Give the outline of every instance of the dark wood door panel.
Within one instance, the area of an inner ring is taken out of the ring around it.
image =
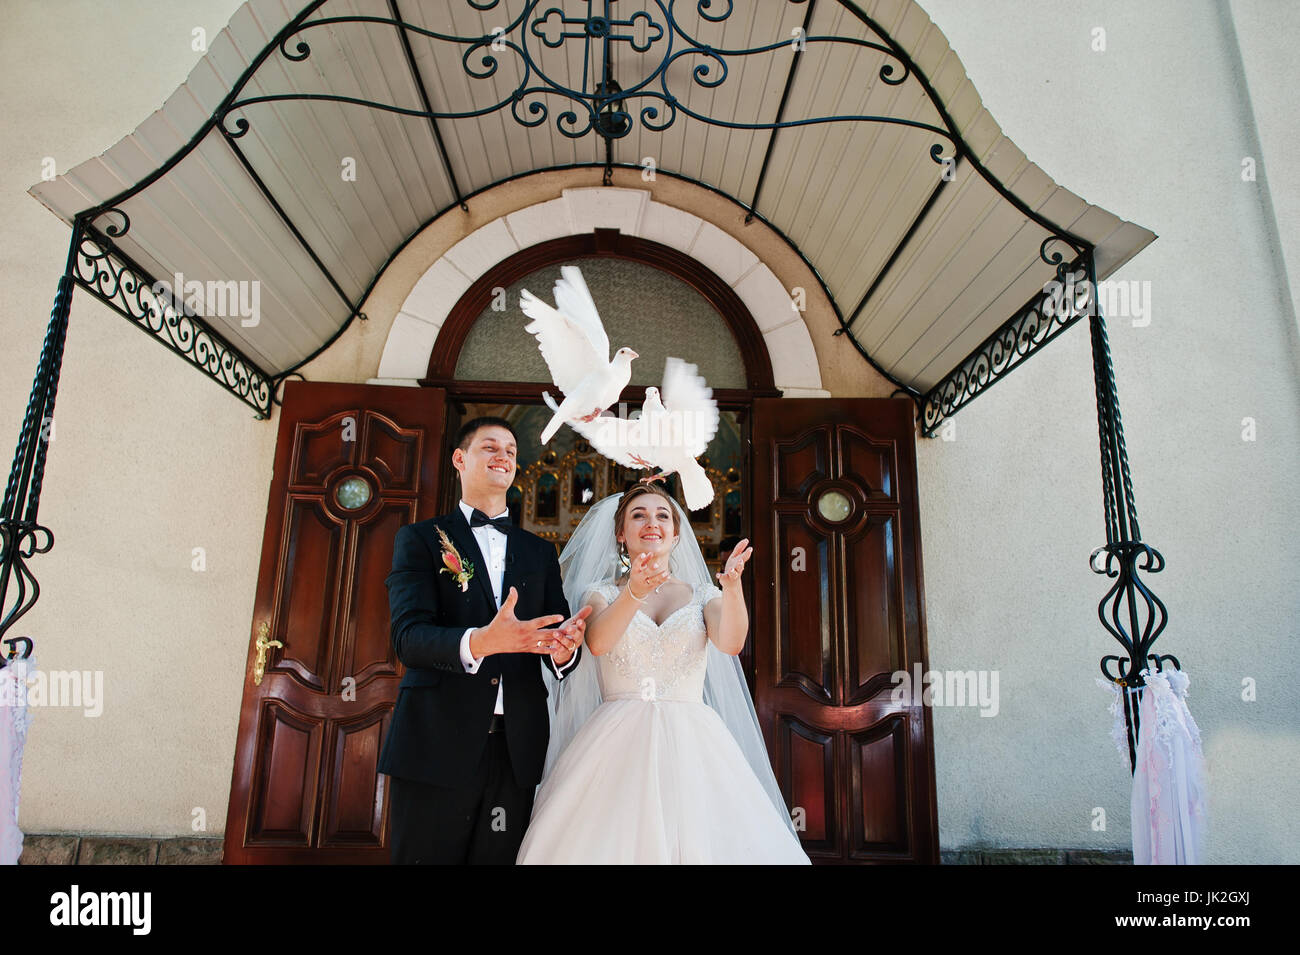
[[[831,538],[809,525],[802,511],[791,513],[773,512],[777,545],[773,552],[784,556],[789,569],[773,578],[783,585],[781,592],[776,665],[782,684],[798,685],[812,699],[828,703],[837,702],[832,637],[834,589],[828,569],[831,564]]]
[[[339,570],[345,545],[346,528],[330,516],[317,497],[290,495],[286,507],[285,547],[282,552],[272,632],[284,645],[276,655],[274,664],[267,669],[272,673],[293,674],[307,689],[326,691]]]
[[[892,441],[875,439],[857,427],[841,424],[834,429],[836,445],[840,453],[840,475],[865,490],[869,501],[897,502],[897,463],[896,446]]]
[[[849,858],[861,860],[873,860],[888,857],[905,860],[914,853],[909,807],[913,797],[907,784],[910,777],[908,759],[910,751],[908,717],[903,713],[892,713],[873,725],[845,734],[850,786],[847,804],[849,812]],[[891,786],[878,781],[893,781]]]
[[[351,678],[358,687],[377,677],[398,676],[400,664],[392,647],[388,622],[389,609],[386,587],[358,587],[355,577],[343,580],[343,603],[339,628],[342,637],[338,668],[333,685],[341,692],[345,688],[344,681]],[[393,541],[398,528],[414,520],[414,510],[410,502],[394,502],[379,510],[370,520],[358,523],[351,541],[353,551],[346,566],[391,567]]]
[[[246,846],[307,846],[311,844],[312,826],[319,773],[321,750],[326,720],[294,712],[280,701],[272,699],[259,708],[257,749],[260,757],[255,764],[247,817]]]
[[[768,466],[774,471],[776,478],[771,502],[776,506],[789,501],[803,501],[811,484],[828,476],[831,468],[832,451],[829,434],[823,429],[810,428],[784,439],[773,437],[767,450],[770,460],[756,462],[759,467]]]
[[[814,859],[819,856],[838,857],[838,844],[842,841],[835,755],[835,734],[810,725],[794,714],[777,712],[772,719],[769,735],[779,756],[774,762],[778,782],[787,798],[805,851]]]
[[[437,447],[437,440],[420,427],[403,427],[390,416],[367,410],[362,417],[363,429],[363,452],[360,463],[375,472],[389,491],[417,494],[422,462],[427,452]],[[434,438],[432,448],[428,443]]]
[[[842,584],[844,595],[844,646],[846,661],[843,703],[851,706],[868,700],[892,684],[892,675],[907,657],[906,635],[901,608],[904,602],[904,569],[899,559],[901,523],[896,514],[868,514],[860,529],[843,537]]]
[[[290,487],[294,489],[304,488],[317,491],[323,487],[329,476],[339,468],[352,463],[355,455],[355,431],[359,410],[352,408],[336,411],[317,420],[295,422],[292,438],[292,462]]]
[[[321,847],[384,849],[385,777],[374,772],[391,717],[391,706],[385,705],[372,708],[350,719],[336,721],[328,728],[331,736],[326,748],[329,758],[324,769],[326,799],[322,801],[322,818],[318,843]]]

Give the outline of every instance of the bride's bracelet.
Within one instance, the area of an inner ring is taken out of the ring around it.
[[[649,597],[648,593],[645,597],[637,598],[633,592],[629,581],[625,589],[629,596],[638,602],[644,603],[644,601]]]

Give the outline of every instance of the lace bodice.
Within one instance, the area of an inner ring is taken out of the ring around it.
[[[658,626],[644,610],[637,610],[623,635],[613,649],[597,658],[600,688],[604,699],[638,699],[646,701],[677,700],[702,702],[706,668],[707,635],[703,614],[704,604],[723,593],[716,586],[695,586],[692,597],[686,604],[674,611]],[[609,602],[617,598],[619,588],[611,582],[592,588]]]

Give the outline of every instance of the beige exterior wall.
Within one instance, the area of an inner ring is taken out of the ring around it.
[[[1162,236],[1115,277],[1151,283],[1151,323],[1112,319],[1111,343],[1144,539],[1164,553],[1169,569],[1147,581],[1171,611],[1159,648],[1184,660],[1211,773],[1211,862],[1296,861],[1297,684],[1292,644],[1298,617],[1295,477],[1300,410],[1294,297],[1300,212],[1280,164],[1296,130],[1288,99],[1300,69],[1275,51],[1279,35],[1297,36],[1300,16],[1291,4],[1235,1],[1226,17],[1211,3],[1045,5],[1023,0],[978,5],[926,0],[1004,131],[1060,184]],[[26,831],[189,835],[199,809],[211,834],[223,828],[277,422],[255,422],[251,410],[81,292],[74,306],[39,517],[56,535],[54,551],[31,561],[43,595],[18,630],[36,636],[39,668],[103,672],[102,715],[65,707],[37,710],[27,750],[21,822]],[[1107,582],[1087,569],[1087,555],[1104,541],[1089,335],[1080,325],[958,415],[946,440],[918,439],[930,667],[1000,672],[1000,714],[935,709],[941,847],[1017,846],[1126,847],[1129,774],[1109,739],[1108,694],[1093,682],[1100,656],[1117,649],[1095,618]],[[190,30],[220,31],[237,2],[115,2],[111,16],[91,1],[10,7],[5,42],[0,237],[5,253],[0,293],[0,446],[7,460],[20,426],[69,232],[25,192],[50,156],[62,171],[110,146],[162,103],[197,61]],[[391,323],[421,275],[462,237],[501,216],[601,180],[599,171],[538,174],[487,194],[414,239],[388,270],[365,306],[370,321],[356,323],[303,373],[311,380],[364,381],[376,377]],[[887,396],[892,389],[841,335],[807,268],[786,244],[722,197],[665,176],[650,184],[620,169],[614,185],[651,190],[655,201],[693,212],[743,243],[786,285],[810,289],[807,323],[824,388],[836,396]],[[1241,159],[1254,155],[1275,175],[1242,182]],[[1092,28],[1106,28],[1107,51],[1091,50]],[[1242,702],[1245,679],[1258,680],[1258,702]],[[1258,422],[1258,440],[1241,440],[1243,418]],[[1106,811],[1106,831],[1093,829],[1098,806]]]
[[[1242,160],[1295,124],[1294,107],[1279,96],[1249,105],[1243,92],[1231,22],[1213,2],[962,3],[958,0],[922,0],[957,52],[990,112],[1029,158],[1077,194],[1157,233],[1160,237],[1112,278],[1151,283],[1151,321],[1111,318],[1110,341],[1143,539],[1163,553],[1167,569],[1144,579],[1169,609],[1169,623],[1156,648],[1179,657],[1190,676],[1189,705],[1202,733],[1210,778],[1209,862],[1300,862],[1295,820],[1300,806],[1296,622],[1299,618],[1296,476],[1300,455],[1300,360],[1284,271],[1269,241],[1268,218],[1286,207],[1267,187],[1295,196],[1294,180],[1280,155],[1266,181],[1242,182]],[[1088,333],[1079,325],[955,417],[955,442],[921,442],[919,459],[932,667],[959,669],[1001,667],[1002,711],[997,719],[937,708],[935,714],[941,844],[1129,844],[1127,768],[1106,733],[1108,692],[1092,683],[1101,656],[1119,648],[1097,621],[1097,604],[1110,582],[1087,568],[1088,555],[1105,541],[1095,401]],[[1300,6],[1252,0],[1231,7],[1277,38],[1300,36]],[[1255,65],[1281,90],[1295,90],[1300,73],[1294,58],[1274,57]],[[1300,225],[1293,211],[1278,225],[1294,244]],[[1106,809],[1107,832],[1091,831],[1094,808]],[[1243,681],[1258,681],[1258,702],[1243,702]],[[1092,30],[1106,29],[1106,52],[1091,50]],[[1258,423],[1257,441],[1241,439],[1247,417]]]

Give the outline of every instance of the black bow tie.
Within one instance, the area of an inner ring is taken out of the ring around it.
[[[486,514],[478,509],[474,509],[470,521],[471,528],[486,525],[491,525],[504,534],[508,534],[511,522],[508,514],[497,518],[488,518]]]

